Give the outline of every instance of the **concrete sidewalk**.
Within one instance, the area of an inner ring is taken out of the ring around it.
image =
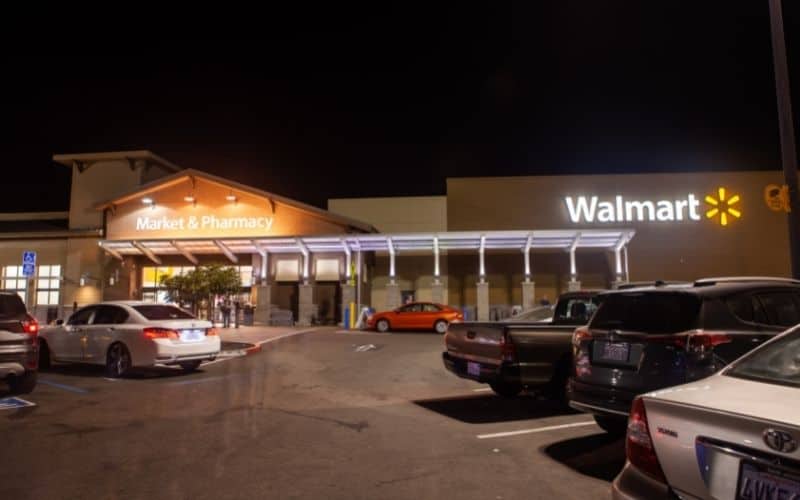
[[[238,328],[217,328],[222,342],[222,352],[227,353],[252,354],[260,351],[263,345],[284,338],[304,333],[325,329],[325,327],[285,327],[257,326],[241,326]]]

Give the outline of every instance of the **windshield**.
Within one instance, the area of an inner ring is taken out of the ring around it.
[[[194,319],[193,315],[185,311],[174,306],[164,305],[141,305],[132,307],[141,314],[148,320],[163,320],[186,319]]]
[[[542,306],[527,310],[522,312],[515,316],[511,317],[508,321],[513,322],[539,322],[549,320],[553,317],[553,306]]]
[[[772,342],[732,365],[724,375],[755,380],[782,385],[800,387],[800,328]]]
[[[606,296],[590,323],[590,328],[596,329],[629,331],[653,334],[668,334],[681,332],[695,328],[700,310],[701,301],[697,296],[685,293],[669,293],[665,292],[649,293],[617,293]]]

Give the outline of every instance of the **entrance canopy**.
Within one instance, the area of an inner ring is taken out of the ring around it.
[[[633,238],[635,231],[631,229],[618,230],[556,230],[459,232],[380,234],[348,234],[337,236],[310,236],[298,237],[159,240],[106,240],[99,243],[106,252],[118,258],[124,255],[142,255],[219,254],[227,250],[234,254],[332,252],[365,251],[384,251],[389,252],[422,250],[475,250],[514,249],[518,250],[541,249],[559,249],[568,250],[586,248],[614,250],[623,248]]]

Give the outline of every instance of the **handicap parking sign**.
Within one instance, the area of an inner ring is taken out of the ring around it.
[[[35,265],[26,263],[23,266],[22,273],[24,277],[33,277],[35,273]]]
[[[28,264],[35,265],[36,261],[36,252],[32,251],[24,251],[23,253],[23,257],[22,261],[23,265]]]

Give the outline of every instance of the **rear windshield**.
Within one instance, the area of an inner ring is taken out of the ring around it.
[[[183,310],[173,306],[165,305],[140,305],[138,306],[133,306],[133,308],[147,319],[152,320],[192,319],[194,319],[193,315]]]
[[[794,332],[766,345],[733,365],[724,375],[755,380],[781,385],[800,387],[800,330],[795,330]]]
[[[611,294],[606,296],[592,320],[589,327],[597,329],[632,331],[651,334],[667,334],[685,331],[696,327],[701,301],[698,297],[684,293],[674,293],[661,292],[657,293],[633,293]]]
[[[0,318],[14,318],[26,314],[26,309],[24,303],[18,295],[14,294],[0,294]]]

